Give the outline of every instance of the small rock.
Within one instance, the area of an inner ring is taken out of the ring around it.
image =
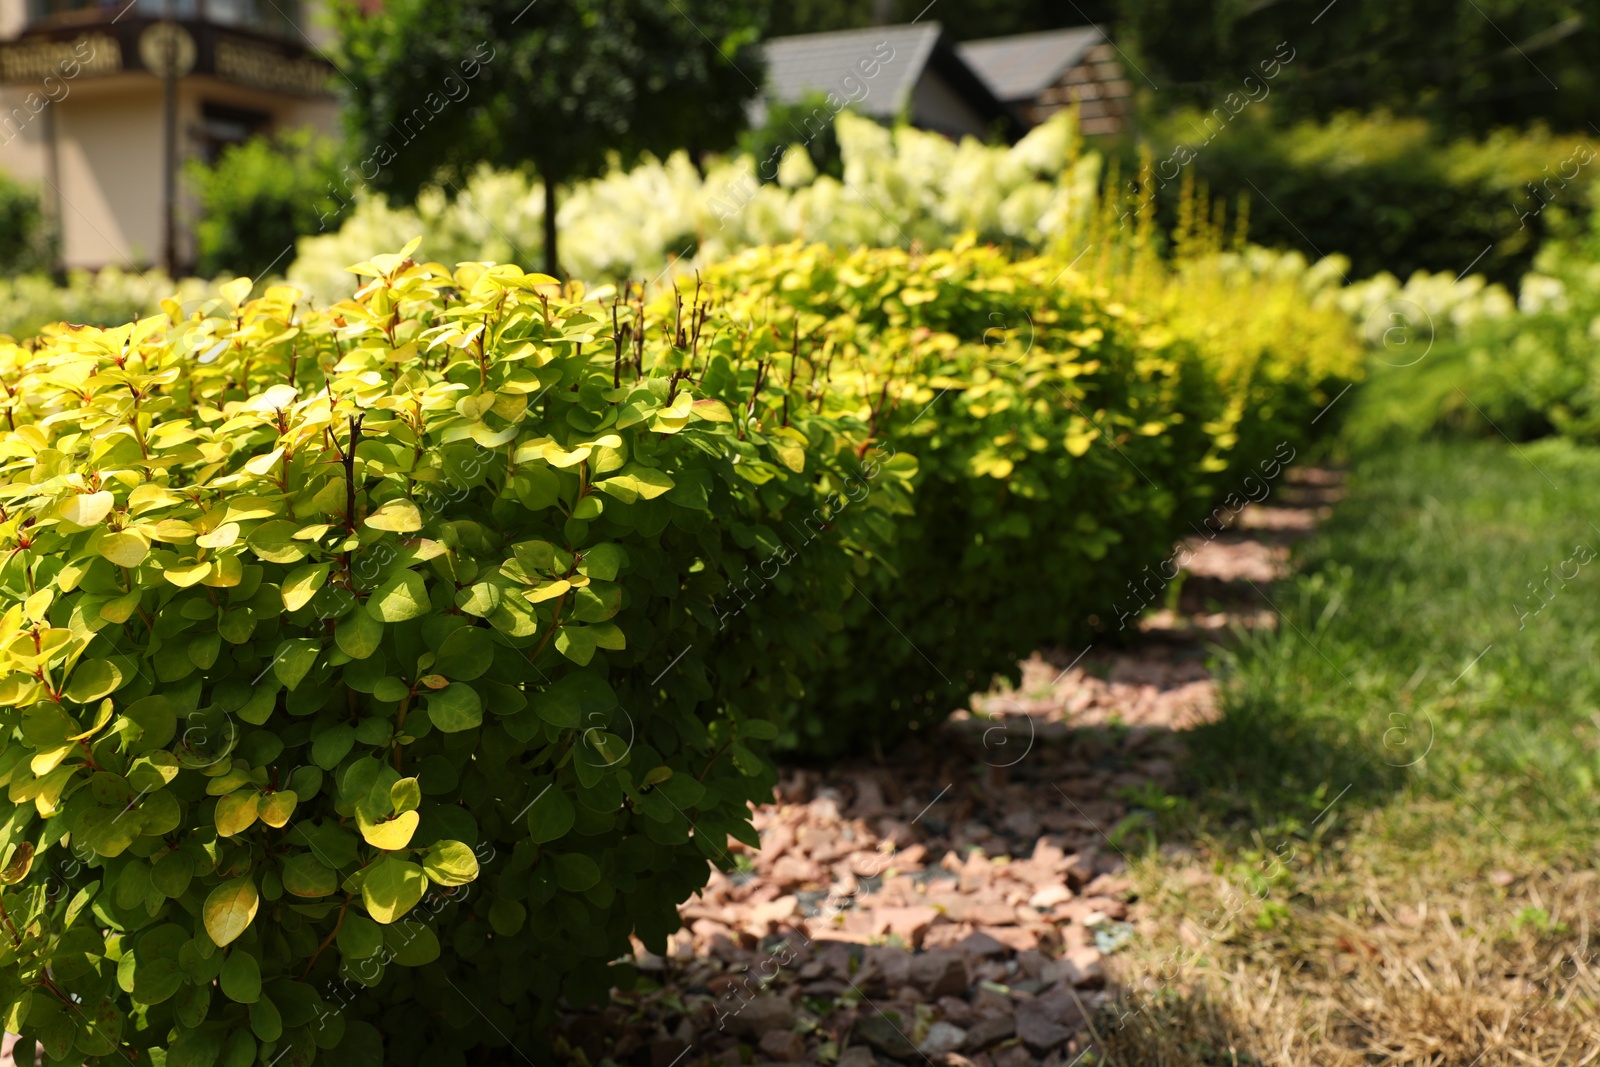
[[[1016,1031],[1015,1020],[1009,1015],[992,1015],[975,1023],[966,1030],[965,1052],[977,1052],[1013,1036]]]
[[[955,947],[965,955],[982,959],[998,957],[1008,954],[1007,946],[986,933],[974,932],[957,943]]]
[[[866,949],[863,965],[854,978],[858,985],[881,984],[887,989],[896,990],[914,980],[911,976],[912,958],[906,950],[877,946]]]
[[[1041,932],[1049,928],[1030,926],[991,926],[979,929],[978,933],[989,936],[1007,948],[1015,952],[1037,951],[1041,944]]]
[[[1083,1018],[1074,1001],[1065,992],[1029,999],[1018,1005],[1015,1019],[1016,1033],[1035,1054],[1042,1056],[1071,1037]]]
[[[1009,979],[1014,968],[1007,965],[1012,961],[1005,961],[994,959],[977,964],[973,971],[974,982],[991,982],[1004,985]]]
[[[956,1025],[965,1027],[973,1020],[972,1006],[958,996],[941,996],[936,1004],[943,1018]]]
[[[931,1059],[962,1048],[968,1033],[959,1027],[947,1022],[941,1021],[932,1024],[917,1050]]]
[[[805,1053],[804,1039],[799,1034],[789,1031],[771,1030],[764,1034],[757,1045],[763,1053],[775,1060],[789,1062],[798,1062],[803,1060]]]
[[[1104,984],[1105,976],[1103,964],[1103,955],[1096,947],[1072,948],[1061,962],[1066,965],[1062,978],[1076,987],[1098,987]]]
[[[1013,1005],[1011,1000],[1003,994],[987,988],[980,988],[973,998],[973,1009],[975,1014],[981,1017],[987,1017],[1001,1015],[1009,1017],[1013,1010]]]
[[[1015,924],[1017,920],[1016,910],[1013,906],[997,901],[970,904],[965,910],[962,920],[985,926],[999,926]]]
[[[912,957],[910,969],[910,980],[930,998],[946,996],[959,996],[965,993],[970,984],[965,961],[959,953],[948,950],[936,950]]]
[[[853,962],[862,956],[862,951],[844,943],[832,942],[817,957],[817,962],[822,963],[835,977],[848,978],[854,973]]]
[[[1085,884],[1095,877],[1097,873],[1094,866],[1094,859],[1093,855],[1086,856],[1081,853],[1075,853],[1062,860],[1062,870],[1070,883],[1074,885],[1080,885]]]
[[[1109,874],[1100,874],[1084,886],[1083,891],[1085,895],[1096,895],[1114,897],[1119,897],[1131,891],[1131,884],[1127,878],[1122,876]]]
[[[956,947],[973,932],[971,925],[959,922],[940,922],[931,927],[924,936],[921,946],[926,949]]]
[[[756,1037],[774,1030],[789,1031],[794,1023],[794,1008],[786,998],[775,996],[762,996],[754,999],[745,1004],[742,1010],[728,1018],[728,1026],[736,1033]]]
[[[941,916],[937,910],[927,905],[913,905],[904,907],[884,907],[876,909],[875,917],[881,931],[899,936],[907,946],[919,945],[924,934]]]
[[[854,1035],[870,1047],[891,1058],[905,1060],[917,1055],[917,1049],[907,1036],[901,1023],[886,1015],[879,1014],[866,1016],[858,1020],[853,1031]]]
[[[769,924],[776,923],[795,917],[798,913],[796,895],[785,895],[769,902],[757,904],[749,910],[747,922],[754,927],[758,935],[764,935]]]
[[[844,1051],[837,1060],[836,1067],[877,1067],[876,1058],[869,1049],[861,1046],[854,1046]]]
[[[995,1055],[993,1059],[994,1067],[1036,1067],[1036,1061],[1030,1054],[1027,1048],[1020,1045],[1016,1045],[1003,1050]]]
[[[1498,887],[1503,888],[1509,887],[1515,880],[1515,876],[1511,872],[1501,869],[1493,872],[1489,875],[1489,880]]]
[[[1029,906],[1042,910],[1048,909],[1057,904],[1072,899],[1072,892],[1063,884],[1059,883],[1042,887],[1029,898]]]

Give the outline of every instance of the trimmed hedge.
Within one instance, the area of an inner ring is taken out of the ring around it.
[[[6,430],[0,432],[0,732],[0,905],[0,1020],[61,1058],[145,1055],[168,1066],[459,1063],[479,1045],[538,1049],[557,1004],[592,1002],[629,980],[630,935],[658,952],[730,837],[754,844],[748,804],[769,797],[775,776],[762,750],[783,731],[813,752],[841,752],[931,723],[1039,644],[1108,629],[1124,581],[1159,559],[1249,461],[1248,443],[1294,427],[1327,381],[1356,373],[1333,341],[1315,358],[1284,343],[1283,323],[1319,321],[1261,279],[1200,282],[1148,266],[1107,274],[965,246],[931,255],[793,247],[749,252],[707,278],[721,305],[679,299],[655,305],[498,265],[413,263],[410,248],[354,267],[366,282],[356,297],[317,311],[295,289],[230,282],[213,302],[111,329],[54,326],[28,345],[0,344]],[[1213,334],[1218,293],[1245,303],[1266,326],[1238,343]]]
[[[415,264],[403,252],[362,264],[362,294],[325,311],[307,309],[294,289],[228,284],[214,316],[159,316],[109,330],[60,327],[32,346],[0,345],[0,372],[11,392],[4,455],[0,783],[10,790],[0,829],[0,1013],[7,1029],[41,1040],[52,1060],[164,1054],[167,1066],[338,1063],[463,1063],[463,1050],[512,1038],[533,1048],[559,997],[595,1001],[627,976],[611,967],[636,933],[657,950],[731,836],[755,844],[747,803],[771,795],[769,710],[800,688],[797,659],[848,595],[848,561],[890,529],[875,513],[903,502],[904,460],[878,465],[871,501],[832,516],[826,502],[872,452],[860,421],[802,409],[743,418],[761,371],[737,358],[736,339],[650,329],[600,299],[507,266]],[[803,513],[838,528],[773,578],[781,595],[745,604],[736,640],[710,641],[727,609],[725,593]]]
[[[1129,274],[1080,272],[1054,257],[1011,262],[995,250],[964,247],[920,256],[898,251],[831,252],[822,246],[749,250],[709,271],[710,283],[738,294],[739,315],[801,337],[792,375],[829,382],[824,408],[864,420],[888,447],[917,456],[913,515],[901,519],[887,555],[857,557],[856,595],[807,688],[792,739],[807,751],[831,756],[935,723],[1040,645],[1127,636],[1127,581],[1169,556],[1173,544],[1258,465],[1309,439],[1318,409],[1361,373],[1361,352],[1348,322],[1337,310],[1313,311],[1299,286],[1222,270],[1214,255],[1186,261],[1175,274],[1145,258]]]

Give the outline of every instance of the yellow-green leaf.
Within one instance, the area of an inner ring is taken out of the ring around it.
[[[256,915],[259,904],[259,894],[252,880],[246,875],[226,881],[211,891],[203,906],[203,920],[206,931],[216,945],[225,946],[237,939],[249,926]]]
[[[472,849],[462,842],[453,840],[442,840],[430,847],[423,858],[423,867],[429,878],[438,884],[449,886],[461,885],[475,880],[479,873],[479,865]]]
[[[402,917],[421,900],[429,881],[421,866],[386,855],[364,870],[361,888],[363,902],[372,918],[380,923],[389,924]]]
[[[123,567],[133,568],[142,563],[149,554],[149,545],[142,536],[132,533],[120,532],[104,537],[100,542],[98,547],[101,555],[113,563]]]
[[[189,588],[199,583],[211,574],[213,564],[209,561],[198,562],[187,560],[165,568],[163,574],[166,580],[182,588]]]
[[[331,568],[331,563],[297,566],[283,581],[281,589],[283,602],[287,610],[296,611],[308,603],[325,582]]]
[[[124,676],[120,667],[109,659],[92,659],[80,662],[71,677],[63,694],[70,701],[81,704],[87,704],[105,697],[116,690],[121,684]]]
[[[401,533],[418,531],[422,529],[422,519],[420,511],[414,502],[408,499],[397,499],[386,502],[365,519],[365,525],[380,530]]]
[[[364,839],[372,846],[388,851],[394,851],[405,848],[409,843],[420,821],[420,815],[415,811],[407,811],[391,819],[374,823],[367,820],[358,809],[357,816],[358,825]]]
[[[431,608],[422,574],[411,570],[404,570],[394,575],[370,597],[365,609],[381,622],[401,622],[425,615]]]
[[[298,802],[298,794],[293,790],[281,790],[262,798],[259,807],[259,817],[262,822],[274,828],[281,828],[287,824]]]
[[[221,837],[230,837],[239,834],[254,824],[258,816],[261,795],[252,789],[235,791],[219,798],[216,805],[214,819],[218,833]]]
[[[209,532],[197,538],[196,543],[201,547],[211,549],[220,549],[229,547],[238,541],[240,534],[240,525],[235,522],[226,522]]]
[[[101,523],[114,505],[114,497],[112,493],[103,490],[95,493],[74,495],[61,504],[58,513],[67,522],[80,527],[91,527]]]

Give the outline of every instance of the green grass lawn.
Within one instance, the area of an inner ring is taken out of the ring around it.
[[[1316,814],[1343,792],[1333,813],[1429,797],[1459,804],[1490,822],[1534,820],[1529,838],[1555,845],[1574,829],[1589,829],[1600,808],[1595,788],[1600,727],[1600,529],[1600,452],[1553,442],[1530,445],[1428,443],[1380,453],[1357,462],[1349,474],[1350,495],[1297,555],[1296,576],[1270,592],[1282,624],[1224,653],[1228,714],[1195,738],[1197,787],[1210,814],[1255,823]]]
[[[1567,1063],[1600,1048],[1592,925],[1596,909],[1595,851],[1600,721],[1600,453],[1552,441],[1535,444],[1429,442],[1361,455],[1349,468],[1348,497],[1295,556],[1295,575],[1267,591],[1282,618],[1276,630],[1243,636],[1220,653],[1224,715],[1191,738],[1190,787],[1179,797],[1155,798],[1146,856],[1136,864],[1152,918],[1122,977],[1138,1009],[1112,1042],[1121,1063]]]

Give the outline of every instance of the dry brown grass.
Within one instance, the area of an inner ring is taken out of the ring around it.
[[[1358,835],[1363,855],[1321,861],[1295,873],[1293,897],[1270,931],[1255,927],[1258,904],[1209,870],[1149,865],[1142,871],[1149,891],[1138,946],[1118,955],[1121,1018],[1100,1020],[1111,1063],[1119,1067],[1185,1067],[1270,1064],[1297,1067],[1515,1067],[1600,1064],[1600,950],[1593,925],[1600,919],[1600,878],[1591,870],[1536,866],[1518,849],[1473,854],[1458,840],[1437,841],[1422,855],[1392,848],[1378,826]],[[1228,920],[1205,929],[1193,917],[1218,915]],[[1515,878],[1496,861],[1523,872]]]

